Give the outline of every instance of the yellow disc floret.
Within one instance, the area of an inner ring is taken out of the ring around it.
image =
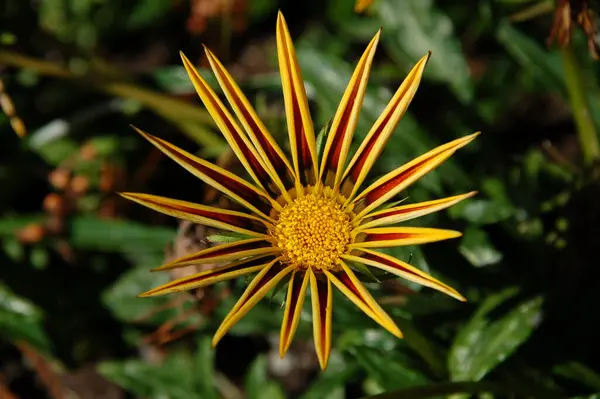
[[[283,255],[287,262],[294,264],[301,268],[326,269],[337,269],[337,260],[345,251],[351,239],[351,217],[335,199],[325,197],[320,194],[309,193],[297,198],[290,203],[284,206],[278,216],[276,225],[271,233],[277,242],[277,246],[282,249]]]

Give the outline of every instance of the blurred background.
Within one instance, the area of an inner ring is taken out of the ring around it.
[[[583,0],[483,0],[468,2],[436,0],[376,0],[361,13],[354,12],[354,0],[300,1],[250,0],[1,0],[0,5],[0,75],[2,82],[0,125],[0,399],[29,398],[233,398],[352,398],[381,394],[380,398],[428,398],[600,397],[600,361],[598,296],[600,235],[599,166],[600,93],[596,47],[596,3]],[[359,55],[380,26],[383,30],[356,136],[363,137],[413,64],[430,49],[433,53],[419,91],[369,178],[382,174],[444,142],[481,130],[483,135],[401,196],[414,202],[479,190],[479,195],[444,212],[419,219],[418,225],[464,230],[462,239],[396,250],[392,253],[456,287],[469,301],[464,304],[396,278],[368,286],[405,333],[404,341],[392,337],[339,295],[335,297],[333,353],[327,371],[320,372],[312,344],[310,313],[307,308],[290,352],[283,361],[278,357],[279,324],[283,313],[281,294],[260,302],[213,351],[209,339],[247,282],[243,279],[195,292],[141,300],[134,295],[193,270],[178,270],[176,274],[148,272],[152,267],[210,244],[208,228],[182,223],[127,202],[114,194],[119,191],[145,192],[227,207],[227,201],[151,147],[129,127],[130,123],[236,172],[241,171],[190,85],[177,53],[182,49],[216,88],[200,44],[212,49],[236,78],[271,131],[284,143],[286,135],[282,96],[276,61],[275,25],[278,8],[284,12],[295,42],[317,130],[331,119]]]

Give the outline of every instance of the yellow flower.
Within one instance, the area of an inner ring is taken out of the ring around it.
[[[291,152],[291,163],[259,118],[249,102],[223,66],[209,50],[205,49],[213,71],[239,123],[183,54],[183,63],[200,98],[252,179],[252,183],[158,138],[138,130],[151,143],[194,175],[236,201],[251,213],[228,210],[146,194],[123,193],[124,197],[168,215],[213,227],[250,236],[235,242],[215,246],[181,258],[157,268],[163,270],[205,263],[225,263],[221,267],[172,281],[140,295],[145,297],[193,289],[253,273],[257,273],[215,334],[213,345],[280,281],[289,281],[280,337],[280,355],[284,357],[297,328],[308,286],[311,292],[314,338],[317,355],[322,369],[326,367],[331,347],[332,285],[338,289],[366,314],[397,337],[402,337],[401,331],[365,288],[353,270],[355,263],[376,268],[441,291],[461,301],[465,300],[457,291],[411,265],[375,250],[379,248],[418,244],[458,237],[460,232],[430,228],[400,227],[398,223],[446,208],[474,194],[470,193],[416,204],[382,207],[385,203],[475,138],[475,134],[458,139],[437,148],[385,175],[360,191],[367,175],[412,99],[420,82],[429,54],[423,57],[410,72],[347,165],[347,157],[363,100],[371,65],[380,34],[375,35],[358,63],[330,126],[320,163],[317,158],[315,138],[304,86],[291,38],[281,12],[277,22],[277,46]]]

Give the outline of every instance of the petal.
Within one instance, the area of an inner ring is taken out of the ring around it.
[[[468,193],[436,200],[429,201],[406,205],[389,208],[366,215],[365,217],[368,221],[357,228],[357,230],[362,230],[378,226],[395,224],[420,217],[449,207],[465,199],[476,195],[476,190]]]
[[[196,223],[216,228],[254,236],[266,236],[272,225],[257,217],[240,212],[222,209],[164,197],[147,194],[137,193],[120,193],[121,196],[164,214]]]
[[[134,127],[134,129],[156,147],[195,176],[229,196],[250,210],[261,216],[267,220],[272,221],[272,219],[267,215],[272,207],[279,207],[279,205],[269,197],[266,193],[230,172],[195,156],[161,139],[144,132]]]
[[[313,333],[315,348],[320,366],[323,371],[326,368],[331,349],[332,299],[331,281],[327,278],[318,279],[313,270],[309,269],[311,292],[312,307],[313,327]]]
[[[350,162],[344,173],[342,183],[342,192],[348,198],[352,198],[365,179],[369,171],[402,117],[415,94],[420,82],[425,66],[430,55],[430,52],[420,60],[410,72],[386,107],[365,138]]]
[[[320,179],[324,184],[338,189],[341,180],[346,158],[358,120],[369,77],[372,62],[380,36],[381,30],[379,30],[368,46],[358,63],[343,96],[331,125],[323,153],[320,174]]]
[[[285,307],[280,336],[280,355],[283,359],[291,343],[299,323],[302,311],[309,279],[309,273],[303,272],[293,272],[288,288]]]
[[[359,240],[349,245],[349,249],[376,248],[380,248],[402,246],[420,244],[444,240],[461,236],[462,234],[457,231],[431,228],[409,227],[380,227],[376,228],[366,229],[360,232],[358,236]]]
[[[208,48],[204,48],[212,69],[227,99],[266,165],[279,175],[285,188],[290,189],[294,187],[295,176],[292,168],[288,160],[279,146],[267,129],[246,97],[222,64]]]
[[[283,267],[277,258],[261,270],[258,275],[254,278],[230,312],[223,321],[212,339],[213,348],[227,332],[232,327],[254,306],[285,276],[292,272],[295,266]]]
[[[278,57],[286,112],[286,116],[292,156],[295,173],[299,184],[304,186],[315,183],[317,179],[317,157],[315,137],[303,80],[301,75],[292,41],[283,14],[279,11],[277,23],[277,43]]]
[[[175,280],[138,295],[140,297],[148,297],[183,291],[208,286],[218,282],[231,279],[261,270],[273,263],[272,257],[259,256],[254,258],[246,259],[189,276]]]
[[[466,301],[466,299],[451,287],[441,282],[430,275],[420,270],[419,269],[389,255],[365,249],[363,249],[361,256],[347,255],[343,255],[342,258],[349,261],[356,262],[375,267],[396,275],[419,284],[435,289],[444,293],[461,301]]]
[[[450,142],[436,148],[417,158],[380,178],[372,184],[354,199],[355,206],[360,205],[364,207],[356,217],[360,218],[394,196],[414,182],[438,166],[460,148],[466,145],[479,135],[479,132]]]
[[[154,269],[151,271],[162,271],[191,265],[195,265],[235,260],[260,255],[273,255],[282,251],[278,248],[274,247],[272,243],[262,238],[256,238],[254,239],[242,240],[227,244],[217,245],[177,259]]]
[[[208,84],[197,71],[188,58],[181,52],[179,52],[188,75],[194,86],[198,95],[208,111],[230,146],[242,164],[257,184],[275,198],[285,191],[279,179],[273,171],[265,166],[262,159],[246,135],[244,135],[234,118]]]
[[[402,333],[396,324],[380,306],[348,266],[344,262],[340,261],[342,270],[332,273],[328,271],[324,271],[334,285],[359,308],[367,315],[398,338],[403,338]]]

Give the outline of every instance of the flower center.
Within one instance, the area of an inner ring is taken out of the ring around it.
[[[325,197],[319,194],[309,193],[284,206],[280,213],[272,235],[277,241],[278,246],[282,251],[288,262],[303,268],[324,269],[337,268],[337,260],[345,251],[351,240],[351,232],[352,228],[349,215],[335,199]]]

